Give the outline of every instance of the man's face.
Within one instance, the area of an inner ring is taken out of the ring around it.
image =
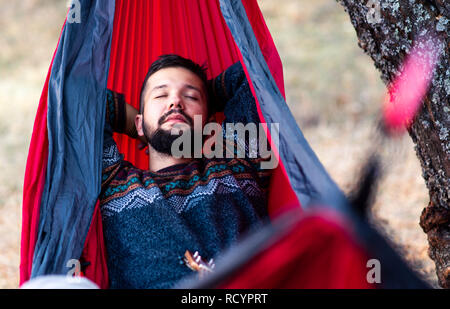
[[[171,131],[174,126],[183,131],[194,129],[194,115],[202,115],[202,129],[207,120],[208,111],[205,85],[199,77],[187,69],[179,67],[161,69],[153,74],[148,80],[143,95],[143,102],[144,106],[143,115],[137,117],[136,124],[139,135],[145,135],[149,143],[156,151],[170,155],[170,149],[172,141],[178,137],[171,135]]]

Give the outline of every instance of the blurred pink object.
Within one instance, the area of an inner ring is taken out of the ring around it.
[[[425,96],[432,78],[434,69],[438,61],[440,52],[438,46],[438,40],[432,38],[422,38],[416,41],[410,52],[405,62],[402,70],[388,88],[388,93],[384,103],[383,112],[384,121],[389,133],[401,133],[410,125],[422,102],[423,97]]]

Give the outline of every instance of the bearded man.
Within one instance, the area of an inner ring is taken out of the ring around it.
[[[196,125],[201,128],[213,120],[216,112],[223,112],[227,122],[247,124],[259,122],[256,106],[241,64],[237,63],[211,81],[207,80],[205,70],[198,64],[176,55],[163,55],[152,64],[142,86],[139,111],[125,103],[124,95],[107,90],[107,118],[104,137],[103,172],[102,187],[100,199],[109,274],[111,288],[170,288],[195,271],[210,270],[214,267],[213,260],[222,252],[237,242],[244,235],[268,222],[267,196],[271,170],[261,168],[260,163],[265,160],[259,156],[253,158],[247,154],[251,141],[244,141],[245,157],[228,156],[216,158],[177,157],[172,154],[173,142],[181,136],[172,133],[175,127],[180,133],[195,132]],[[148,144],[149,158],[149,170],[141,170],[124,160],[111,136],[113,132],[125,133]],[[194,123],[194,119],[201,119],[201,125]]]

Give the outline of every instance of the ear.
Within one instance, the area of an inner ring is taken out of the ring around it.
[[[135,117],[135,124],[138,135],[139,136],[144,136],[143,126],[142,124],[143,118],[142,114],[137,114]]]

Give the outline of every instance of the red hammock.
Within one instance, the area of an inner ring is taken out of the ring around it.
[[[140,88],[149,66],[160,54],[175,53],[193,60],[198,63],[207,65],[209,78],[216,76],[237,61],[241,61],[246,72],[247,79],[251,80],[242,55],[233,38],[222,14],[218,0],[159,0],[137,1],[115,0],[114,28],[110,50],[110,63],[108,77],[108,88],[124,94],[127,102],[137,108]],[[270,248],[256,259],[254,266],[242,272],[242,276],[230,281],[228,287],[252,287],[251,278],[273,261],[279,254],[294,257],[297,262],[301,256],[303,266],[296,272],[303,277],[292,281],[283,287],[317,287],[329,278],[327,287],[367,287],[364,271],[365,253],[353,241],[349,231],[343,228],[340,220],[313,219],[306,219],[301,227],[296,227],[286,239]],[[21,284],[30,279],[37,237],[40,206],[46,180],[49,144],[47,126],[47,109],[50,69],[39,104],[27,163],[24,188],[21,259]],[[99,203],[97,201],[81,257],[92,265],[83,274],[105,289],[108,285],[106,260]],[[246,0],[242,3],[265,60],[280,92],[284,96],[282,64],[256,0]],[[300,203],[292,188],[284,164],[281,160],[272,175],[268,206],[271,219],[290,209],[300,207]],[[137,150],[137,142],[121,135],[114,135],[115,139],[126,160],[143,169],[148,168],[148,159],[144,152]],[[321,270],[320,266],[337,258],[341,262],[343,274],[349,274],[354,266],[354,277],[330,277],[325,268]],[[265,120],[253,84],[249,83],[256,102],[261,123]],[[292,261],[272,269],[282,269],[282,273],[288,274]],[[263,278],[258,282],[253,282],[255,286],[267,287],[271,279]],[[317,258],[322,250],[328,250],[326,255]],[[302,239],[310,240],[296,246]]]

